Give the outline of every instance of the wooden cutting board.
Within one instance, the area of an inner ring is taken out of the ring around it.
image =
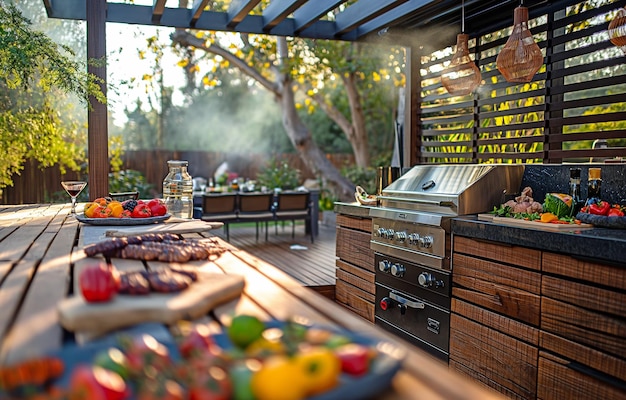
[[[198,220],[188,221],[190,220],[169,220],[164,223],[146,225],[111,227],[107,228],[105,235],[108,237],[119,237],[133,235],[138,235],[150,233],[170,233],[177,234],[206,232],[210,230],[219,228],[223,226],[223,222],[209,222]]]
[[[69,331],[88,333],[92,335],[98,335],[120,328],[146,322],[158,322],[166,324],[171,324],[182,319],[195,319],[204,315],[216,306],[234,299],[240,296],[245,285],[244,276],[209,273],[198,269],[198,280],[181,292],[170,294],[164,294],[152,293],[148,295],[117,295],[111,302],[97,303],[87,303],[80,294],[60,301],[57,308],[60,324]]]
[[[478,214],[478,220],[492,222],[497,224],[541,230],[563,232],[594,228],[593,225],[584,223],[578,224],[564,224],[544,223],[536,221],[530,221],[507,217],[498,217],[492,214]]]

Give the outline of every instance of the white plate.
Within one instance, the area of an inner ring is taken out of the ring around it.
[[[85,214],[76,214],[77,220],[81,222],[93,225],[108,226],[123,226],[146,225],[158,223],[162,222],[170,218],[172,216],[170,214],[166,214],[162,216],[139,218],[88,218],[83,215]]]

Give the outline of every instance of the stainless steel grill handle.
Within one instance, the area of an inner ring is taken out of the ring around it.
[[[425,307],[425,303],[420,301],[415,301],[407,299],[394,292],[390,292],[388,297],[407,307],[410,307],[416,309],[424,309]]]

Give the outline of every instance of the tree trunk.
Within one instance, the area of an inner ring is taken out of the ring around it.
[[[277,75],[278,79],[280,96],[279,99],[282,106],[283,120],[283,124],[288,135],[292,143],[305,164],[314,174],[322,177],[325,185],[330,187],[335,194],[343,201],[353,200],[355,188],[353,183],[341,175],[331,162],[327,159],[325,155],[313,141],[310,131],[304,124],[297,113],[294,92],[291,78],[289,74],[282,73]],[[277,43],[279,58],[286,57],[287,51],[287,44],[284,37],[278,37]]]
[[[188,32],[178,28],[171,37],[173,41],[184,46],[190,46],[219,55],[228,60],[244,74],[255,80],[268,90],[273,93],[276,99],[281,105],[283,125],[291,141],[304,163],[316,176],[320,176],[325,187],[329,188],[341,201],[353,201],[355,188],[354,184],[344,177],[336,167],[331,163],[313,140],[310,131],[304,124],[297,113],[292,81],[289,74],[279,71],[275,73],[276,78],[275,82],[270,81],[244,61],[240,59],[228,51],[215,44],[209,46]],[[277,43],[279,58],[287,56],[287,43],[285,37],[277,37]]]

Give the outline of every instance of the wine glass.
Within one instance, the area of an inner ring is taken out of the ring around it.
[[[87,184],[87,182],[83,181],[62,181],[61,183],[63,187],[71,198],[72,207],[71,208],[71,214],[75,215],[76,198],[80,194]]]

